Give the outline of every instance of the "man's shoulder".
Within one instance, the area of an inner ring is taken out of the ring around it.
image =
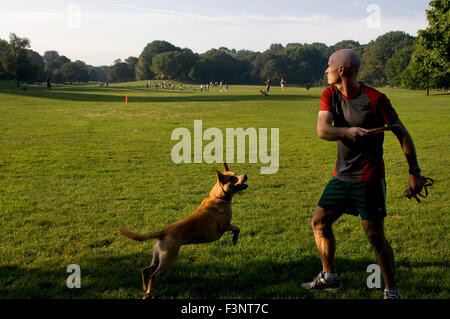
[[[323,91],[321,97],[321,104],[320,111],[327,111],[331,112],[333,107],[332,103],[333,99],[333,95],[337,90],[336,86],[332,85],[334,86],[326,87]]]
[[[324,89],[322,93],[322,95],[327,94],[332,94],[336,92],[337,91],[337,87],[334,85],[330,86],[329,86]]]
[[[369,97],[372,101],[372,98],[377,99],[381,96],[384,96],[384,94],[376,89],[367,85],[361,83],[361,89],[365,94],[369,96]]]

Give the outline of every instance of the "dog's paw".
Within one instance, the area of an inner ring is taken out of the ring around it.
[[[150,293],[146,293],[143,297],[142,299],[150,299],[151,298],[151,294]]]
[[[236,244],[238,240],[238,233],[235,233],[233,236],[232,240],[232,244],[235,245],[236,245]]]

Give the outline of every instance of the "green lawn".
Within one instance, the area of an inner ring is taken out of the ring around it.
[[[310,225],[312,213],[321,193],[333,170],[336,157],[336,144],[316,138],[316,122],[322,88],[313,88],[308,92],[303,88],[288,87],[283,95],[278,87],[273,87],[268,97],[258,94],[262,86],[230,86],[230,93],[220,93],[217,87],[204,94],[187,88],[183,90],[146,90],[143,82],[105,86],[56,86],[49,92],[43,87],[32,86],[25,91],[12,88],[5,82],[0,87],[0,298],[142,298],[140,270],[151,262],[153,241],[135,243],[118,232],[119,225],[137,232],[155,231],[191,213],[208,194],[215,181],[215,169],[222,169],[222,164],[174,164],[171,159],[171,132],[179,126],[193,131],[194,120],[203,120],[203,129],[215,127],[225,132],[226,128],[280,128],[280,170],[274,175],[260,175],[260,167],[267,164],[230,164],[231,171],[248,174],[249,188],[233,199],[233,223],[242,229],[239,240],[234,248],[228,233],[214,243],[184,246],[174,266],[154,287],[153,296],[159,298],[382,298],[382,289],[368,289],[366,267],[375,262],[374,254],[364,234],[359,217],[344,215],[334,226],[337,243],[336,261],[339,273],[344,281],[345,291],[337,295],[303,292],[299,284],[316,276],[321,267]],[[384,150],[388,187],[386,233],[395,253],[397,280],[402,298],[450,298],[449,256],[450,95],[434,91],[430,97],[422,91],[383,88],[414,139],[423,174],[436,179],[430,195],[419,204],[402,196],[408,179],[406,160],[393,133],[386,133]],[[66,288],[67,267],[70,263],[81,266],[81,289]]]

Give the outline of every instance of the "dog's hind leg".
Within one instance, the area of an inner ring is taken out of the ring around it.
[[[175,240],[168,239],[159,242],[159,248],[158,246],[159,254],[159,263],[156,271],[151,274],[149,282],[147,286],[147,290],[143,298],[146,299],[150,297],[152,287],[158,278],[165,274],[170,268],[174,263],[178,255],[179,250],[181,246],[181,241]]]
[[[150,275],[155,272],[159,264],[159,242],[160,241],[156,242],[153,248],[153,254],[152,261],[150,266],[143,269],[141,273],[143,288],[144,292],[145,291],[147,290],[146,283],[147,282]]]

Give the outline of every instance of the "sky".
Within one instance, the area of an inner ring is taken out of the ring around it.
[[[81,60],[90,65],[112,65],[115,60],[119,58],[123,60],[130,56],[138,57],[146,45],[153,40],[164,40],[182,48],[188,48],[197,53],[202,53],[212,48],[225,47],[238,50],[244,49],[263,52],[273,43],[280,43],[284,46],[289,43],[307,43],[320,42],[330,46],[342,40],[354,40],[364,44],[389,31],[403,31],[416,37],[418,30],[423,29],[427,26],[425,10],[429,9],[429,1],[423,0],[279,0],[266,1],[258,0],[129,0],[42,0],[38,1],[24,0],[17,1],[0,0],[0,38],[8,41],[10,32],[31,41],[31,49],[43,55],[45,51],[54,50],[74,61]]]

